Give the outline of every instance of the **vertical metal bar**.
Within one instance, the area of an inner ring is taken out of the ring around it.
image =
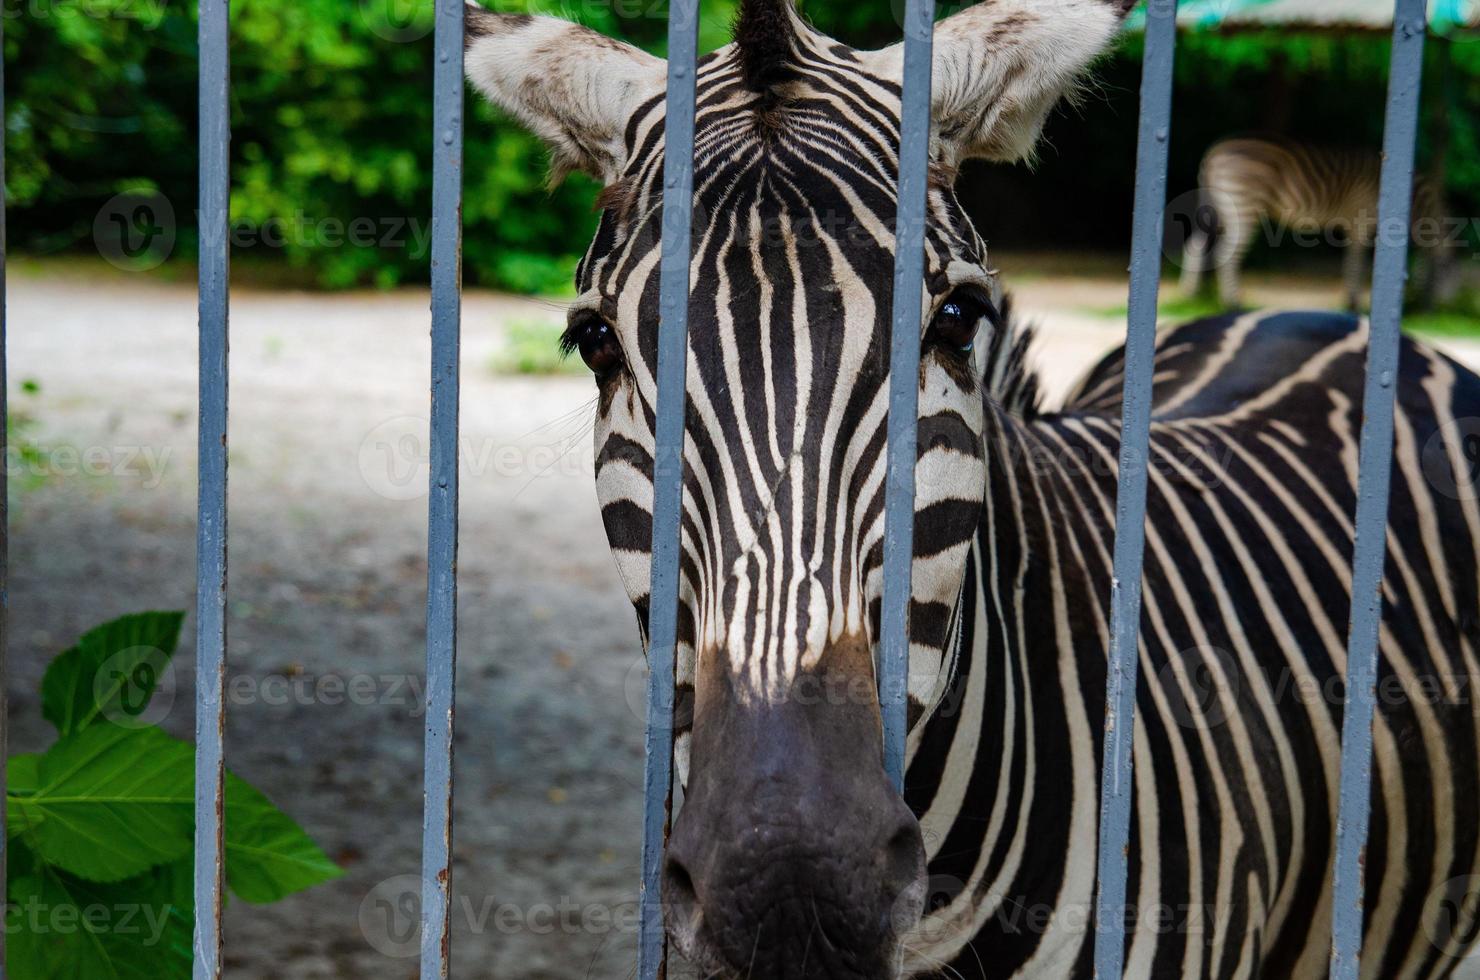
[[[896,789],[902,790],[904,781],[912,576],[919,372],[923,308],[924,241],[930,133],[934,0],[908,0],[904,20],[903,83],[890,369],[881,632],[878,683],[883,726],[885,771]]]
[[[465,0],[437,0],[435,16],[435,48],[433,170],[433,214],[431,272],[432,337],[426,667],[426,721],[424,755],[424,794],[421,977],[446,979],[450,974],[451,868],[457,607],[460,351]]]
[[[194,896],[195,900],[194,969],[195,980],[212,980],[221,976],[224,806],[224,695],[226,652],[228,407],[229,177],[230,137],[229,102],[229,0],[200,0],[198,33],[199,55],[199,455],[197,556],[197,661]]]
[[[1150,0],[1147,11],[1136,170],[1128,316],[1112,586],[1111,643],[1108,657],[1098,854],[1095,958],[1095,976],[1101,980],[1121,976],[1124,959],[1125,904],[1132,791],[1132,750],[1145,525],[1153,366],[1172,94],[1171,87],[1176,35],[1176,0]]]
[[[681,544],[686,388],[687,332],[692,235],[694,131],[696,111],[698,0],[673,0],[670,6],[660,296],[655,437],[653,533],[649,615],[647,717],[638,980],[657,980],[663,975],[667,953],[662,917],[660,871],[671,811],[673,720]]]
[[[1360,466],[1356,512],[1351,615],[1348,648],[1334,888],[1333,941],[1330,975],[1333,980],[1357,980],[1361,947],[1364,893],[1363,864],[1370,813],[1372,730],[1382,608],[1381,587],[1386,550],[1386,530],[1394,436],[1394,395],[1399,366],[1399,347],[1426,22],[1426,0],[1396,0],[1379,203],[1379,231],[1376,248],[1360,450]]]
[[[8,728],[8,543],[10,531],[8,521],[8,391],[6,278],[5,159],[4,147],[5,117],[4,82],[4,18],[0,18],[0,798],[4,795],[8,782],[7,760],[9,747]],[[0,812],[0,908],[7,907],[8,831],[5,812]],[[0,929],[0,980],[6,976],[6,930]]]

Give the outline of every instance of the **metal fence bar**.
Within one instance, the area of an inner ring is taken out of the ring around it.
[[[426,665],[426,719],[424,757],[423,875],[421,917],[421,977],[425,980],[450,976],[451,863],[457,610],[460,350],[465,0],[438,0],[435,11],[434,129],[433,152],[433,212],[431,274],[432,339]]]
[[[905,12],[902,110],[891,344],[882,600],[880,629],[879,694],[883,726],[885,771],[896,789],[903,790],[905,761],[912,577],[919,372],[922,339],[924,248],[930,132],[934,0],[908,0]]]
[[[193,967],[195,980],[212,980],[221,976],[221,919],[224,876],[224,693],[226,654],[229,284],[229,0],[200,0],[199,7],[199,428],[197,563],[197,655],[194,888],[195,914]]]
[[[8,516],[8,465],[0,465],[0,799],[4,794],[8,781],[7,761],[9,748],[8,727],[8,551],[9,531]],[[4,125],[5,115],[4,84],[4,18],[0,18],[0,461],[8,461],[8,391],[6,285],[5,272],[6,250]],[[8,831],[5,812],[0,808],[0,908],[7,908]],[[6,976],[6,930],[0,928],[0,980]]]
[[[1334,888],[1333,941],[1330,974],[1332,980],[1357,980],[1363,923],[1364,880],[1362,867],[1370,814],[1372,730],[1382,608],[1381,588],[1386,550],[1386,530],[1394,436],[1394,394],[1399,365],[1399,347],[1426,22],[1426,0],[1396,0],[1379,203],[1379,226],[1374,267],[1355,528],[1351,615],[1348,648]]]
[[[1146,507],[1152,384],[1173,79],[1177,0],[1151,0],[1147,9],[1135,186],[1128,317],[1112,587],[1111,639],[1108,661],[1097,879],[1095,975],[1100,980],[1121,976],[1124,959],[1124,916],[1133,776],[1132,753]]]
[[[648,676],[638,980],[656,980],[665,973],[666,941],[662,919],[660,872],[671,812],[673,727],[684,467],[683,453],[686,394],[687,331],[692,237],[694,134],[695,129],[699,0],[672,0],[669,15],[666,121],[655,438],[652,560],[649,605]]]

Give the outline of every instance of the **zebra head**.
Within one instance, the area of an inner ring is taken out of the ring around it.
[[[917,821],[884,776],[874,671],[881,589],[888,351],[903,48],[857,52],[810,29],[787,0],[744,0],[733,44],[706,57],[699,67],[679,644],[678,771],[687,793],[666,858],[664,892],[671,932],[683,952],[719,977],[885,977],[905,929],[918,920],[924,895],[924,850]],[[1118,28],[1122,4],[1097,0],[989,0],[951,16],[936,28],[926,279],[911,627],[910,718],[915,725],[937,700],[951,665],[951,632],[986,481],[983,384],[971,351],[979,333],[998,326],[986,250],[951,191],[958,166],[968,158],[1016,159],[1030,152],[1047,112]],[[469,8],[467,69],[474,84],[551,144],[556,174],[579,168],[604,182],[599,229],[580,267],[565,343],[595,374],[597,487],[610,545],[645,634],[649,583],[666,68],[662,60],[578,26],[549,18],[500,15]]]

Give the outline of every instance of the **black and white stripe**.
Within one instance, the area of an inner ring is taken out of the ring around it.
[[[918,819],[929,869],[929,903],[898,944],[901,976],[1089,977],[1121,380],[1119,353],[1100,363],[1060,412],[1045,412],[979,238],[950,189],[962,158],[1020,153],[1059,93],[1112,32],[1120,12],[1088,0],[1064,0],[1051,13],[1014,0],[993,0],[937,28],[937,147],[925,249],[930,320],[922,360],[906,802]],[[1365,323],[1329,313],[1237,314],[1187,325],[1163,338],[1157,358],[1137,724],[1127,977],[1316,977],[1325,973]],[[777,0],[750,0],[739,31],[752,49],[729,47],[704,59],[699,78],[679,656],[678,764],[685,783],[744,760],[690,759],[702,715],[722,699],[755,709],[790,698],[798,676],[844,670],[878,639],[887,361],[900,94],[898,50],[859,53],[814,33]],[[1445,882],[1480,884],[1480,722],[1473,688],[1480,679],[1480,498],[1472,470],[1480,437],[1480,378],[1422,346],[1404,343],[1400,389],[1367,894],[1364,976],[1446,977],[1479,930],[1473,894],[1446,894]],[[474,81],[607,184],[599,229],[581,266],[568,341],[597,371],[597,488],[610,545],[641,621],[646,613],[653,476],[653,434],[663,135],[662,77],[640,55],[553,21],[487,17],[469,50]],[[770,977],[875,977],[844,951],[806,943],[810,963],[778,963],[746,941],[737,960],[720,941],[701,949],[695,928],[685,947],[718,977],[746,976],[745,954]],[[541,84],[573,98],[533,99]],[[609,86],[584,75],[610,69]]]

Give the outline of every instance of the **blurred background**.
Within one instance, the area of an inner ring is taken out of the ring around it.
[[[227,912],[227,972],[258,978],[413,977],[420,832],[432,52],[432,0],[245,0],[232,8],[232,367],[229,765],[297,820],[344,875],[271,905],[232,901]],[[473,977],[622,977],[632,972],[641,784],[642,659],[635,624],[607,552],[591,484],[590,422],[595,393],[582,367],[560,362],[555,349],[575,265],[594,228],[597,185],[579,174],[551,189],[542,146],[469,93],[465,182],[461,611],[454,942],[458,975]],[[88,628],[126,612],[194,608],[196,66],[194,5],[174,0],[4,0],[6,203],[9,233],[11,684],[13,748],[38,752],[53,740],[39,692],[46,665]],[[1043,326],[1038,356],[1050,393],[1061,393],[1123,335],[1141,40],[1134,21],[1074,104],[1056,110],[1032,165],[968,165],[958,186],[1021,313]],[[1389,5],[1371,0],[1188,0],[1178,49],[1168,208],[1197,191],[1199,159],[1217,138],[1248,132],[1377,149],[1387,80]],[[1435,40],[1428,45],[1419,167],[1442,184],[1456,235],[1455,285],[1441,305],[1415,303],[1406,325],[1473,366],[1480,363],[1480,218],[1480,164],[1480,43],[1471,6],[1434,0]],[[1338,246],[1261,234],[1247,263],[1246,302],[1335,309],[1343,304]],[[499,9],[555,13],[663,53],[664,0],[500,0]],[[819,28],[859,48],[895,42],[899,3],[804,0],[803,11]],[[181,738],[192,732],[189,620],[158,724]],[[1179,242],[1168,239],[1162,313],[1169,321],[1218,308],[1210,293],[1179,294]],[[736,0],[705,0],[701,47],[725,44]]]

